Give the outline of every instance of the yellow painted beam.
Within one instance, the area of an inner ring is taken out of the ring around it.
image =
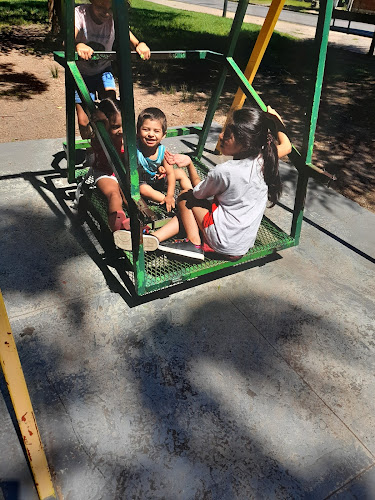
[[[265,52],[284,4],[286,0],[273,0],[270,6],[266,17],[262,27],[259,33],[246,68],[244,74],[251,85],[253,81]],[[246,97],[240,87],[236,93],[228,115],[229,116],[232,110],[242,108]],[[216,151],[220,152],[219,140],[216,146]],[[228,116],[224,127],[224,129],[228,121]]]
[[[0,361],[18,423],[25,447],[39,497],[42,500],[55,499],[56,496],[38,428],[21,365],[2,295],[0,290]]]

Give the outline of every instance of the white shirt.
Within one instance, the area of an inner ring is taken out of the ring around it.
[[[89,5],[80,5],[75,8],[75,27],[78,31],[76,39],[76,43],[84,43],[88,45],[91,42],[100,43],[103,47],[102,51],[111,51],[115,37],[113,17],[111,16],[101,24],[96,24],[91,17],[91,4]],[[105,69],[110,67],[110,61],[106,60],[100,61],[83,61],[77,61],[77,65],[82,75],[91,76],[100,73]]]
[[[214,224],[208,227],[205,231],[209,245],[219,253],[236,256],[243,255],[253,246],[266,207],[268,196],[268,187],[264,180],[262,169],[263,162],[262,157],[252,159],[230,160],[217,166],[209,172],[205,180],[201,181],[193,190],[194,196],[198,199],[204,199],[214,196],[217,201],[218,207],[213,213]]]

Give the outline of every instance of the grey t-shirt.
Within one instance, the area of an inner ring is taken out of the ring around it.
[[[193,188],[193,195],[200,200],[214,196],[219,207],[213,212],[214,224],[206,228],[206,237],[209,244],[215,251],[229,255],[243,255],[253,246],[266,207],[268,196],[268,188],[264,180],[262,169],[263,159],[259,157],[255,159],[230,160],[217,166],[209,172],[207,178]]]
[[[84,43],[89,46],[91,43],[103,45],[102,51],[111,51],[115,37],[113,17],[111,16],[101,24],[96,24],[92,18],[90,13],[91,9],[91,4],[89,5],[80,5],[75,8],[75,27],[78,31],[76,39],[76,43]],[[110,61],[106,60],[100,61],[87,61],[79,60],[77,65],[82,75],[91,76],[101,73],[105,68],[110,68]]]

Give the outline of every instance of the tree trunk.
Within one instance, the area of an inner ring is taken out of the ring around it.
[[[61,27],[62,19],[61,11],[62,9],[62,0],[48,0],[48,20],[51,26],[51,31],[53,34],[57,34],[62,26]]]

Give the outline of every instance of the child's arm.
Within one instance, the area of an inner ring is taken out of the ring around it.
[[[133,34],[129,29],[129,33],[130,41],[136,51],[142,59],[147,60],[149,59],[151,54],[149,48],[145,42],[139,42],[139,41]]]
[[[278,153],[278,157],[281,158],[284,156],[288,155],[291,151],[292,149],[290,141],[288,137],[284,132],[278,131],[277,134],[277,138],[279,143],[277,146]]]
[[[290,141],[286,133],[286,129],[284,124],[279,114],[274,109],[267,105],[267,112],[270,118],[275,124],[277,131],[277,138],[279,143],[277,146],[278,153],[278,157],[280,158],[290,153],[292,149]]]
[[[92,48],[85,44],[81,42],[76,44],[76,49],[77,53],[82,59],[87,60],[91,59],[91,57],[94,52]],[[75,27],[75,40],[77,37],[77,33],[78,35],[79,30]]]
[[[165,170],[167,178],[167,193],[164,199],[161,203],[165,203],[168,213],[175,207],[175,201],[174,197],[175,187],[176,181],[174,172],[173,165],[169,164],[164,158],[163,162],[163,166]]]
[[[193,187],[194,187],[201,182],[201,180],[191,159],[188,155],[180,154],[172,154],[166,150],[165,155],[168,162],[172,164],[176,164],[179,168],[187,167],[188,169],[189,177]]]

